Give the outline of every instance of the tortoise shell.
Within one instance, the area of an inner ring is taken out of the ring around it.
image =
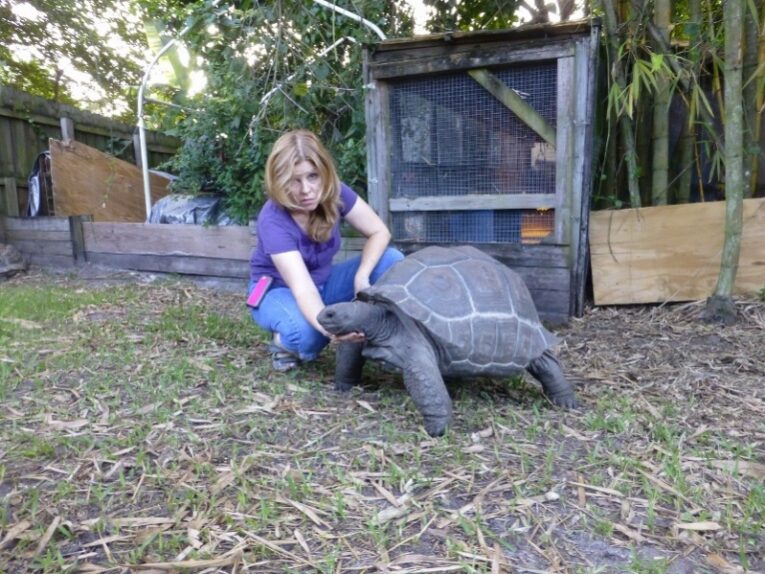
[[[541,324],[535,305],[523,280],[518,274],[487,254],[471,246],[449,247],[430,246],[414,253],[392,267],[371,287],[358,295],[360,299],[385,305],[401,317],[413,320],[432,340],[439,351],[441,364],[447,366],[445,374],[462,375],[514,373],[521,370],[555,344],[556,338]]]

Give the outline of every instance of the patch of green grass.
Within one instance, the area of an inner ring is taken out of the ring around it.
[[[637,553],[633,552],[628,568],[628,572],[632,574],[666,574],[669,570],[671,563],[667,558],[661,557],[640,557]]]
[[[76,311],[91,305],[95,306],[110,303],[116,303],[129,304],[137,295],[133,290],[123,288],[116,291],[84,289],[63,289],[55,285],[34,287],[22,286],[3,286],[1,290],[0,305],[0,328],[7,329],[7,321],[4,326],[3,320],[12,319],[36,322],[55,320],[70,316]]]
[[[186,304],[181,306],[173,307],[166,309],[158,320],[150,326],[149,330],[164,339],[184,343],[188,343],[206,340],[224,343],[228,346],[244,348],[248,348],[263,342],[265,334],[253,326],[252,320],[243,313],[240,319],[219,315],[205,306],[192,304]]]

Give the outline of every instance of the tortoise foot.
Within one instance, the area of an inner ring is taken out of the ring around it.
[[[424,423],[425,431],[432,437],[440,437],[444,435],[448,424],[444,421],[426,420]]]
[[[335,380],[335,390],[339,392],[346,392],[350,391],[353,387],[358,385],[360,383],[357,381]]]
[[[578,403],[574,393],[570,391],[549,395],[547,396],[553,404],[559,407],[567,409],[575,409],[578,407]]]

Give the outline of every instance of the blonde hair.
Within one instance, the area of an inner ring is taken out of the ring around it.
[[[289,185],[292,179],[295,166],[303,161],[309,161],[319,173],[322,185],[318,207],[309,216],[306,232],[314,241],[323,242],[329,239],[332,229],[340,217],[340,182],[331,155],[315,134],[305,129],[299,129],[285,133],[276,141],[266,162],[265,183],[268,196],[276,203],[289,210],[296,210],[300,207],[289,194]]]

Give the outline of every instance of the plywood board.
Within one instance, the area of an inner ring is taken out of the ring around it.
[[[595,305],[649,303],[706,299],[712,294],[716,285],[724,239],[725,202],[709,202],[705,203],[593,212],[590,217],[590,243]],[[765,199],[744,199],[743,231],[738,272],[734,290],[735,294],[754,294],[765,286]]]
[[[49,146],[51,154],[51,171],[55,212],[57,216],[76,215],[92,215],[94,221],[141,222],[146,220],[145,203],[141,170],[136,166],[73,140],[62,141],[51,139]],[[169,193],[167,179],[150,173],[152,204]]]

